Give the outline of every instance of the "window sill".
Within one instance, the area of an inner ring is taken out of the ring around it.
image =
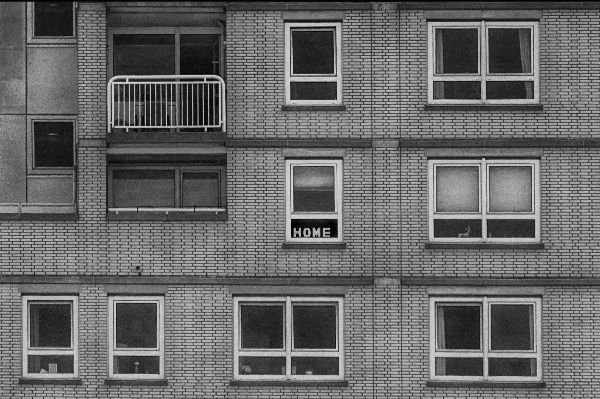
[[[19,384],[22,385],[82,385],[82,380],[78,378],[68,378],[64,379],[56,378],[48,379],[50,378],[19,378]]]
[[[541,243],[525,243],[521,244],[515,243],[496,243],[498,244],[483,243],[426,243],[425,246],[426,249],[500,249],[504,250],[513,249],[541,250],[545,249],[545,244]]]
[[[348,381],[346,380],[330,381],[332,380],[310,381],[295,381],[289,380],[281,381],[247,380],[231,380],[229,385],[232,386],[289,386],[296,387],[300,386],[313,387],[348,387]]]
[[[133,211],[107,211],[107,220],[112,221],[224,221],[228,220],[228,216],[226,212],[179,212],[175,210],[173,211],[145,211],[141,212]]]
[[[478,382],[460,381],[428,381],[426,385],[428,387],[453,387],[476,388],[546,388],[546,383],[542,381],[543,382],[496,382],[482,381]]]
[[[424,109],[428,111],[445,110],[466,110],[464,111],[490,110],[522,111],[543,111],[543,105],[535,104],[531,105],[525,104],[467,104],[463,105],[455,104],[425,104]]]
[[[329,106],[321,105],[284,105],[281,107],[282,111],[346,111],[346,106],[342,105],[333,105]]]
[[[347,243],[282,243],[282,249],[299,250],[304,250],[321,249],[330,250],[347,249]]]
[[[115,386],[168,386],[168,379],[143,379],[139,380],[119,379],[112,379],[108,378],[104,380],[104,385]]]

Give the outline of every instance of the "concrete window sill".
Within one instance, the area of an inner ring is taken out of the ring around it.
[[[332,381],[292,381],[288,380],[284,381],[278,381],[236,380],[231,380],[229,386],[282,386],[299,387],[303,386],[310,387],[348,387],[348,380]]]
[[[49,379],[45,378],[19,378],[19,385],[82,385],[82,380],[78,378],[68,378],[64,379],[58,378]]]
[[[339,250],[348,248],[346,243],[282,243],[282,249],[295,250]]]
[[[509,250],[514,249],[537,250],[541,250],[545,249],[545,245],[542,243],[525,243],[521,244],[515,243],[497,243],[499,244],[481,243],[426,243],[425,246],[426,249],[492,249]]]
[[[538,382],[496,382],[482,381],[478,382],[458,381],[427,381],[427,387],[444,387],[477,388],[546,388],[546,383],[542,381]]]
[[[281,107],[282,111],[346,111],[346,106],[342,105],[336,105],[328,106],[320,105],[322,106],[314,105],[284,105]]]
[[[168,386],[168,380],[164,379],[157,379],[153,380],[151,379],[147,380],[143,379],[137,380],[115,379],[105,379],[104,385],[113,386]]]

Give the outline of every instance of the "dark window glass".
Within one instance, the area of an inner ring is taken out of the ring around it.
[[[502,74],[511,73],[531,73],[531,29],[499,28],[489,28],[488,35],[489,72]]]
[[[113,371],[116,374],[160,374],[160,358],[157,356],[114,356]]]
[[[477,81],[476,82],[466,81],[442,81],[438,82],[434,82],[434,99],[453,99],[476,100],[481,99],[481,82]]]
[[[535,220],[508,220],[488,219],[487,226],[488,238],[535,238]]]
[[[71,304],[41,304],[35,303],[30,305],[29,310],[29,322],[30,346],[33,348],[71,348],[72,321],[71,312]]]
[[[184,75],[213,74],[219,75],[220,49],[219,50],[220,39],[220,35],[184,34],[180,36],[180,73]]]
[[[297,375],[339,375],[339,358],[335,357],[292,357],[292,374]]]
[[[73,133],[73,122],[34,122],[33,128],[34,130],[34,167],[74,167]]]
[[[56,374],[70,374],[74,373],[74,359],[73,355],[28,355],[28,373],[40,373],[47,374],[45,373]]]
[[[283,305],[243,305],[240,307],[241,317],[241,347],[244,349],[283,349],[284,320],[284,309]]]
[[[112,174],[112,190],[113,202],[112,207],[120,208],[135,207],[175,207],[175,172],[171,170],[114,170]]]
[[[475,238],[482,238],[482,224],[480,219],[434,219],[434,237]],[[488,229],[489,231],[489,224]]]
[[[337,311],[335,306],[325,305],[313,306],[293,305],[293,340],[295,349],[335,349],[337,340]]]
[[[113,54],[113,75],[170,75],[175,73],[175,36],[167,34],[121,34],[113,36],[114,43]]]
[[[115,320],[116,325],[115,348],[158,348],[157,321],[157,305],[153,303],[116,303]]]
[[[70,37],[74,36],[73,31],[73,2],[34,2],[34,36],[43,37]]]
[[[437,341],[438,349],[444,350],[453,349],[465,350],[470,349],[481,349],[480,343],[481,341],[481,329],[480,314],[481,310],[480,306],[437,306]]]
[[[247,357],[241,356],[239,364],[240,369],[239,371],[240,375],[286,375],[286,359],[282,357]]]
[[[534,82],[518,81],[489,81],[486,83],[487,87],[487,93],[486,95],[488,99],[533,99],[534,93]]]
[[[335,212],[335,168],[332,166],[294,166],[292,170],[293,172],[293,212]]]
[[[512,358],[489,358],[489,376],[514,376],[533,377],[537,376],[537,368],[536,359]]]
[[[308,30],[292,29],[291,33],[292,37],[292,72],[294,75],[303,74],[312,74],[319,75],[328,74],[330,75],[335,73],[335,32],[332,30]]]
[[[491,350],[533,350],[534,346],[534,322],[533,305],[491,305],[490,327],[491,333]]]
[[[290,96],[291,100],[337,100],[337,82],[290,82]]]
[[[436,74],[477,74],[479,65],[479,35],[477,29],[456,29],[440,28],[435,30],[435,70]]]
[[[437,376],[483,376],[483,358],[436,358],[435,363]]]
[[[182,172],[182,195],[183,207],[219,207],[220,187],[219,172]]]

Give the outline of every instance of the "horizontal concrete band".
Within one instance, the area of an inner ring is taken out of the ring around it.
[[[475,147],[479,148],[492,147],[580,147],[585,148],[600,147],[600,140],[596,139],[563,139],[543,138],[521,139],[454,139],[446,140],[440,139],[416,140],[408,139],[400,140],[399,145],[402,148],[444,148]]]
[[[371,3],[365,2],[300,2],[296,3],[292,2],[232,2],[227,5],[227,11],[278,11],[299,10],[299,11],[312,10],[370,10],[372,7]]]
[[[509,9],[529,10],[560,9],[600,9],[600,2],[448,2],[444,2],[401,2],[397,3],[398,9],[417,10],[425,10],[429,9],[436,10],[442,9],[447,10],[475,10],[479,9],[484,10],[498,10]]]

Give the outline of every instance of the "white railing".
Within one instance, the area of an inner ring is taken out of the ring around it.
[[[113,132],[117,129],[125,131],[152,130],[164,130],[173,131],[177,129],[188,129],[206,131],[226,131],[225,98],[225,85],[223,79],[216,75],[130,75],[128,76],[115,76],[109,80],[107,89],[108,133]]]

